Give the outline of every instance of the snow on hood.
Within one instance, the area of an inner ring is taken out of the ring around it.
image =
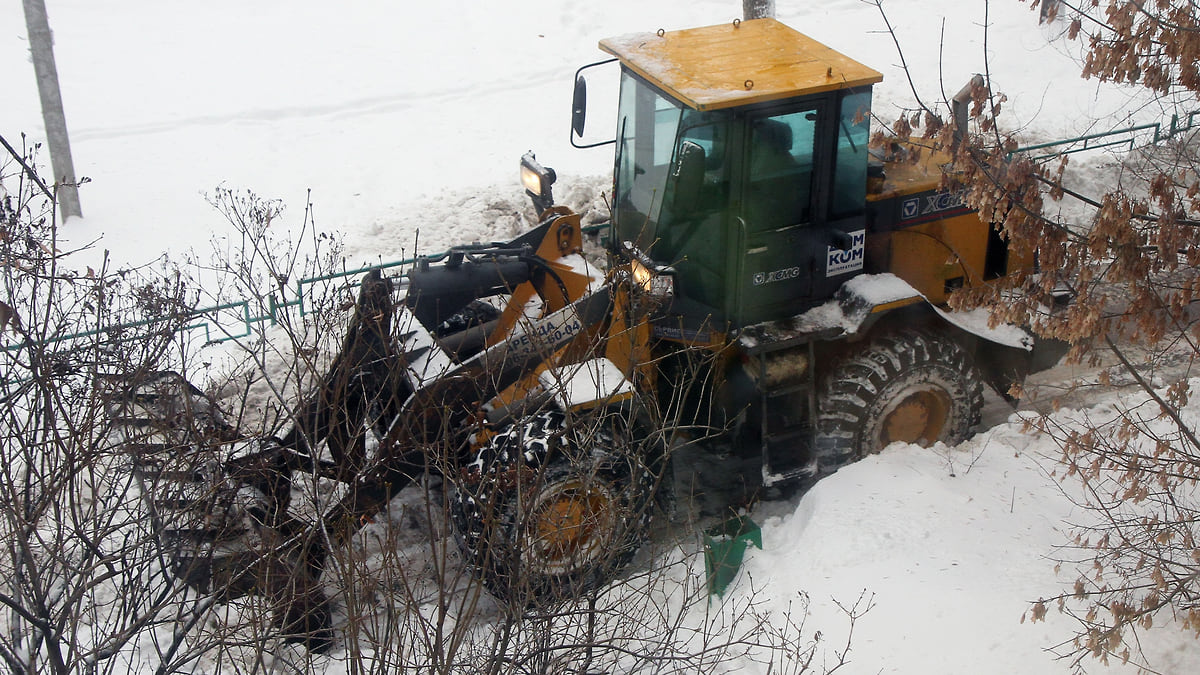
[[[745,329],[739,339],[744,348],[754,348],[761,341],[774,341],[807,335],[823,334],[823,339],[833,339],[841,335],[856,334],[875,308],[895,302],[916,298],[928,304],[945,320],[956,327],[994,343],[1028,351],[1032,349],[1034,341],[1031,335],[1018,326],[1006,324],[991,327],[988,312],[981,308],[965,312],[956,312],[943,309],[928,303],[924,296],[904,280],[890,273],[862,275],[852,278],[839,288],[832,299],[799,315],[788,319],[763,323]]]
[[[840,335],[856,333],[876,306],[920,296],[919,292],[906,282],[893,274],[886,273],[874,275],[860,275],[846,282],[830,300],[799,315],[783,320],[767,322],[746,328],[739,339],[743,347],[752,348],[762,341],[773,341],[821,333],[829,340]]]

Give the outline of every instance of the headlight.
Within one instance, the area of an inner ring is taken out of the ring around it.
[[[631,263],[631,270],[635,282],[648,292],[651,287],[652,274],[648,268],[639,261],[633,260]]]
[[[633,280],[648,294],[657,299],[669,299],[674,293],[674,281],[673,270],[667,267],[652,269],[636,258],[630,261],[630,267]]]
[[[552,186],[556,179],[556,175],[553,169],[541,166],[536,160],[535,155],[530,151],[521,157],[521,181],[529,196],[533,199],[535,206],[540,211],[553,205]]]
[[[534,170],[522,164],[521,169],[521,179],[522,183],[527,190],[536,195],[542,193],[542,177]]]

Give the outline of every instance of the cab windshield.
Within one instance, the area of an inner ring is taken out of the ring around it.
[[[621,241],[631,241],[645,250],[653,240],[662,215],[665,188],[670,169],[675,140],[682,114],[682,106],[660,94],[626,70],[622,75],[618,114],[616,164],[614,177],[616,201],[613,219]]]

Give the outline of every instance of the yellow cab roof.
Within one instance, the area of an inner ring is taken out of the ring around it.
[[[883,79],[882,74],[771,18],[765,18],[707,27],[668,32],[631,34],[602,40],[599,48],[619,58],[621,63],[654,85],[696,110],[713,110],[877,83]]]

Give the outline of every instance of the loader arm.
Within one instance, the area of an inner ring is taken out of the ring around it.
[[[380,461],[355,478],[346,497],[324,515],[325,528],[337,546],[344,543],[366,518],[384,507],[394,494],[422,473],[451,473],[471,451],[471,433],[484,428],[484,405],[512,386],[571,342],[607,321],[612,305],[610,288],[605,285],[561,309],[522,327],[506,339],[447,371],[410,395],[391,424],[381,446]]]
[[[392,300],[393,282],[374,269],[364,277],[351,321],[339,352],[316,388],[297,408],[294,425],[279,441],[280,446],[314,459],[315,450],[322,440],[328,445],[337,477],[344,481],[365,464],[365,430],[362,421],[369,419],[372,407],[380,408],[375,414],[383,414],[385,409],[398,407],[410,393],[395,376],[394,363],[396,357],[390,339],[394,309]],[[307,470],[316,470],[314,460],[309,460]]]
[[[579,216],[561,208],[553,210],[538,228],[516,240],[494,247],[466,247],[435,262],[431,260],[411,271],[400,303],[381,287],[378,275],[364,279],[363,293],[343,351],[297,423],[297,429],[351,449],[335,457],[339,475],[351,482],[347,496],[324,516],[324,525],[336,544],[345,540],[365,518],[384,507],[393,494],[424,472],[453,473],[491,429],[509,422],[511,415],[545,404],[545,372],[604,357],[625,377],[633,379],[640,355],[648,353],[649,325],[635,299],[637,286],[626,268],[612,269],[601,284],[563,259],[578,254],[582,246]],[[492,295],[505,290],[509,297],[497,319],[450,335],[436,334],[437,325],[481,295]],[[373,422],[380,441],[377,461],[360,465],[365,423]],[[475,339],[471,332],[488,334],[481,350],[463,359],[464,345]],[[328,410],[326,403],[343,400],[352,405],[343,410]],[[542,303],[538,317],[527,316],[532,300]],[[371,399],[367,388],[376,386],[382,394]]]

